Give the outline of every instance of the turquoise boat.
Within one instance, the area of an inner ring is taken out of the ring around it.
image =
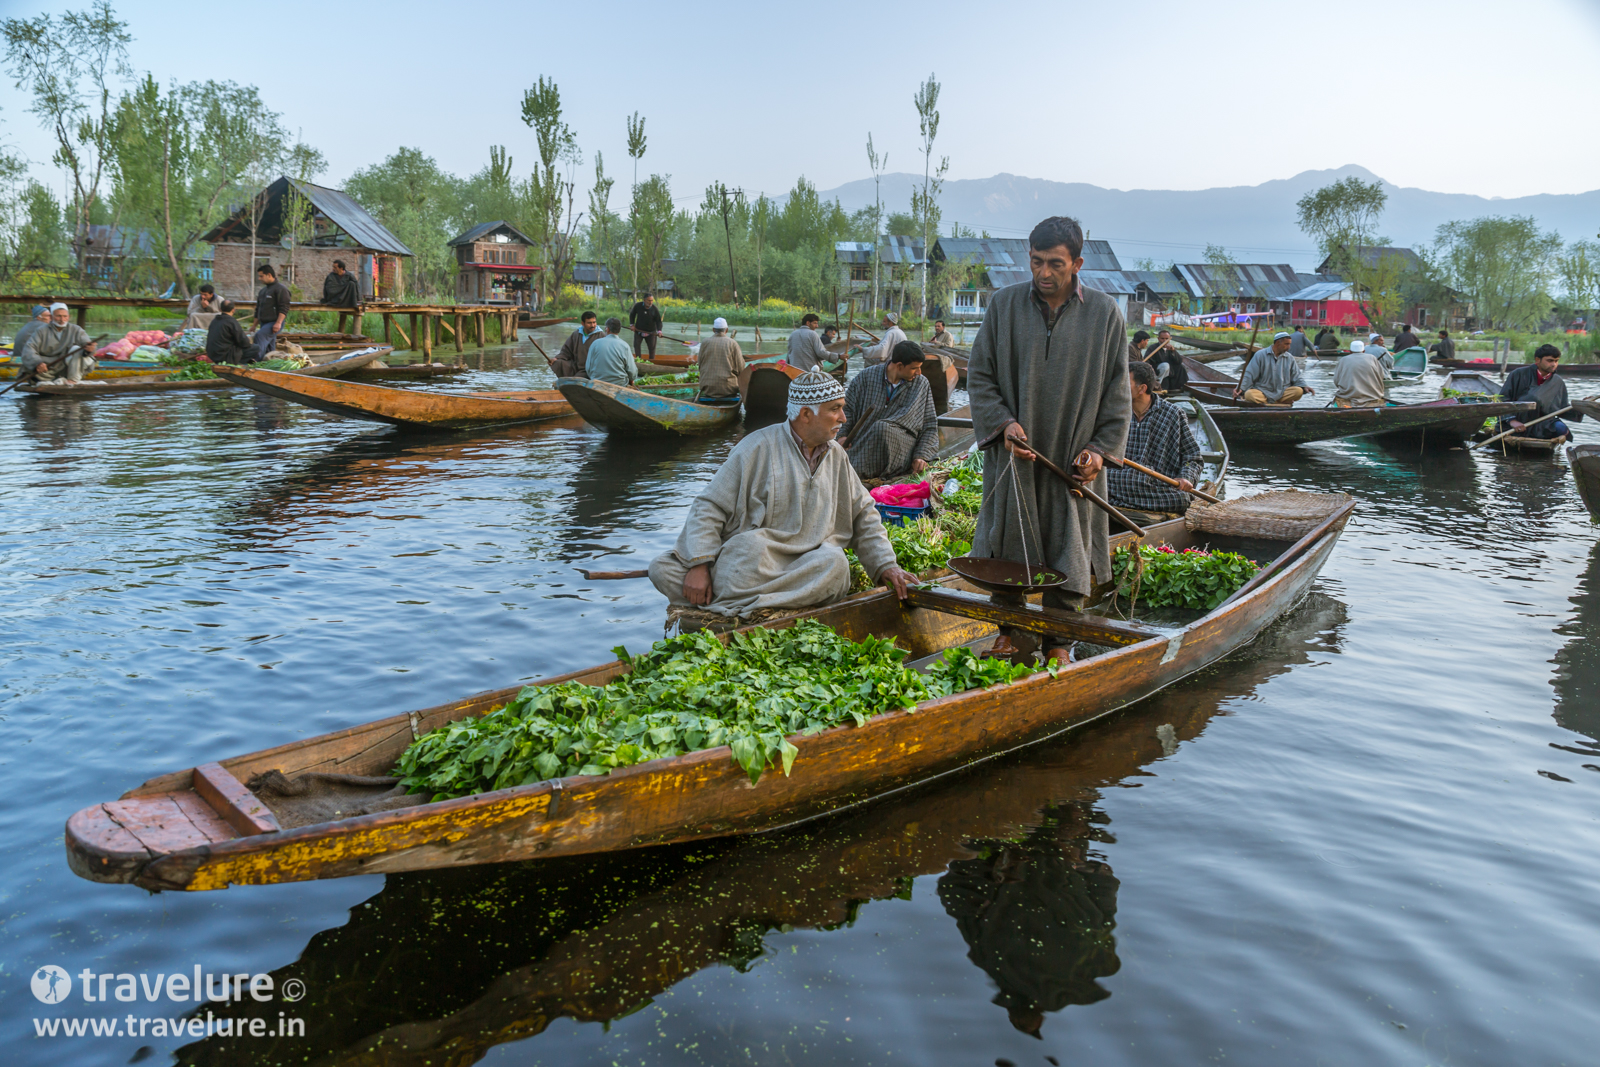
[[[731,427],[740,420],[740,403],[737,397],[722,401],[700,401],[657,394],[587,378],[563,377],[553,383],[579,416],[592,425],[612,432],[632,434],[657,434],[668,432],[690,435],[711,433]]]

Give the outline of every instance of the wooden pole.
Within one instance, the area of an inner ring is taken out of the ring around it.
[[[434,341],[434,316],[427,312],[423,312],[421,316],[422,320],[422,333],[423,353],[427,362],[432,362],[432,352]]]
[[[1569,405],[1556,411],[1524,423],[1521,429],[1513,428],[1481,442],[1477,447],[1485,448],[1506,437],[1521,433],[1531,426],[1573,411],[1573,406]]]
[[[409,316],[411,338],[416,340],[408,340],[408,346],[414,349],[420,349],[422,340],[419,328],[419,318],[417,314],[413,312]]]
[[[382,318],[384,343],[387,345],[392,345],[391,318],[393,317],[388,313],[383,313]]]
[[[464,351],[460,313],[458,312],[452,315],[454,322],[451,332],[453,336],[456,350],[459,354]]]
[[[413,343],[411,338],[401,326],[397,322],[393,324],[393,331],[398,334],[405,348],[409,350],[413,348]],[[386,335],[389,327],[386,323]],[[386,336],[386,344],[389,340]],[[415,328],[413,321],[413,332]],[[385,316],[386,320],[390,316]]]
[[[477,312],[473,316],[477,346],[481,348],[485,347],[487,330],[485,321],[487,313]]]

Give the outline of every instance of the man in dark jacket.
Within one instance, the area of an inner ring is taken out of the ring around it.
[[[586,362],[589,349],[593,343],[605,335],[604,331],[599,327],[596,312],[586,311],[581,316],[581,328],[575,331],[567,338],[555,359],[551,360],[552,371],[558,377],[588,377]]]
[[[1429,346],[1429,352],[1436,354],[1442,360],[1451,360],[1456,358],[1454,341],[1450,339],[1447,330],[1440,330],[1438,334],[1439,340],[1433,345]]]
[[[206,347],[206,355],[214,363],[238,364],[257,361],[253,356],[253,347],[234,313],[236,306],[233,301],[224,299],[221,304],[221,311],[213,319],[208,327]]]
[[[277,336],[281,332],[290,308],[291,296],[286,286],[279,282],[274,268],[271,264],[263,263],[257,269],[257,276],[263,287],[258,293],[255,312],[256,331],[254,339],[252,362],[267,358],[267,353],[275,349]]]
[[[1560,350],[1550,343],[1536,349],[1534,362],[1520,367],[1508,374],[1500,392],[1501,398],[1513,402],[1536,402],[1538,407],[1534,417],[1549,415],[1570,406],[1565,381],[1556,373],[1561,355]],[[1515,430],[1519,435],[1538,439],[1559,440],[1570,436],[1570,430],[1561,418],[1550,418],[1525,428],[1523,419],[1514,417],[1501,422],[1500,431]],[[1583,415],[1574,411],[1565,416],[1573,421],[1582,421]]]
[[[635,303],[630,311],[629,322],[634,331],[633,350],[635,357],[639,356],[642,345],[647,344],[650,357],[655,357],[657,338],[663,326],[662,316],[652,294],[646,294],[643,299]]]
[[[1420,341],[1413,330],[1412,324],[1407,323],[1402,331],[1396,336],[1392,351],[1398,353],[1412,347],[1420,346]]]

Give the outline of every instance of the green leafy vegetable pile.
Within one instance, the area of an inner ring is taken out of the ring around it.
[[[1236,553],[1188,549],[1178,552],[1170,546],[1140,545],[1137,561],[1131,549],[1122,548],[1113,553],[1113,575],[1118,594],[1151,607],[1174,607],[1210,611],[1246,583],[1260,569],[1252,561]]]
[[[895,552],[898,565],[913,574],[920,575],[945,568],[950,558],[965,555],[971,550],[968,541],[953,539],[941,525],[941,520],[924,517],[898,525],[885,525],[885,531]],[[872,582],[852,551],[847,550],[846,554],[851,566],[852,593],[872,588]]]
[[[204,361],[181,361],[182,369],[168,376],[166,381],[204,380],[218,377],[214,364]],[[295,370],[309,364],[294,358],[271,358],[266,360],[247,365],[253,369],[285,371]]]
[[[852,723],[860,726],[877,713],[909,708],[934,697],[1016,680],[1034,671],[999,660],[980,660],[969,648],[953,648],[923,674],[903,665],[907,654],[888,640],[850,641],[812,619],[781,630],[758,629],[731,635],[726,645],[702,631],[658,642],[638,657],[616,650],[632,671],[599,688],[575,682],[525,687],[511,702],[484,715],[434,729],[413,743],[400,758],[396,771],[409,791],[446,799],[576,774],[601,775],[622,767],[726,744],[754,784],[766,769],[778,764],[787,776],[799,750],[785,738]]]
[[[663,374],[639,377],[634,384],[638,386],[645,386],[664,385],[699,382],[699,369],[697,365],[692,365],[685,374]]]

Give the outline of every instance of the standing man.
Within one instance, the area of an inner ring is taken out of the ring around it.
[[[31,333],[21,348],[14,348],[14,355],[21,368],[18,374],[34,381],[61,385],[79,383],[98,363],[93,357],[91,341],[84,329],[70,321],[70,311],[66,304],[57,301],[49,307],[50,320]]]
[[[983,501],[977,520],[972,555],[1041,563],[1066,575],[1065,585],[1044,592],[1045,606],[1071,609],[1111,574],[1108,519],[1086,499],[1070,495],[1068,485],[1032,459],[1040,453],[1104,495],[1103,455],[1120,455],[1126,438],[1130,414],[1125,322],[1112,297],[1081,285],[1083,233],[1077,220],[1052,216],[1035,227],[1029,237],[1031,282],[1010,285],[995,292],[973,346],[967,376],[975,436],[985,450]],[[1025,635],[1003,629],[992,655],[1026,655]],[[1047,655],[1060,662],[1070,661],[1069,640],[1054,637],[1047,644]],[[1020,604],[1021,594],[996,598]]]
[[[936,320],[934,324],[934,331],[929,343],[941,347],[956,347],[955,339],[947,330],[942,320]]]
[[[886,363],[864,369],[850,383],[846,395],[846,423],[841,432],[841,442],[847,448],[851,465],[862,479],[876,478],[889,479],[922,473],[937,455],[939,439],[937,415],[930,385],[922,373],[924,355],[920,344],[907,339],[897,346]]]
[[[739,396],[739,375],[746,365],[738,342],[728,335],[728,325],[725,318],[717,317],[712,324],[712,337],[699,345],[698,365],[699,369],[699,397],[717,399]]]
[[[882,321],[882,327],[885,331],[879,345],[865,351],[864,358],[868,365],[886,362],[898,344],[907,339],[905,333],[898,327],[899,315],[893,312],[886,312]]]
[[[1438,342],[1429,347],[1429,353],[1436,353],[1441,360],[1452,360],[1456,358],[1454,341],[1449,337],[1447,330],[1439,330],[1438,335]]]
[[[580,318],[580,328],[572,333],[563,344],[556,357],[550,363],[553,373],[558,377],[589,377],[586,360],[590,347],[605,335],[599,327],[596,312],[584,311]]]
[[[606,336],[593,342],[588,351],[586,366],[587,374],[592,380],[609,382],[621,386],[630,386],[638,378],[638,369],[633,355],[626,342],[619,337],[623,325],[619,319],[611,317],[606,322]]]
[[[1421,342],[1413,330],[1412,324],[1406,323],[1402,332],[1397,335],[1394,344],[1394,352],[1401,352],[1412,347],[1418,347]]]
[[[252,351],[246,362],[256,362],[266,359],[268,352],[275,350],[277,336],[281,332],[290,308],[291,297],[288,288],[278,281],[274,267],[269,263],[263,263],[257,269],[257,276],[263,287],[258,292],[255,313],[256,329]]]
[[[321,302],[326,306],[356,309],[356,326],[359,327],[361,319],[362,295],[359,281],[355,275],[347,272],[345,264],[342,260],[334,260],[331,271],[325,278]]]
[[[791,366],[803,371],[817,368],[828,361],[828,355],[818,331],[821,317],[814,313],[803,315],[801,325],[789,335],[785,360]]]
[[[844,420],[844,388],[828,374],[813,370],[792,381],[785,421],[746,435],[734,448],[702,494],[694,500],[674,547],[650,563],[649,578],[674,608],[695,607],[726,616],[745,616],[760,609],[797,609],[821,606],[848,595],[851,583],[845,549],[852,549],[868,574],[904,599],[916,578],[899,567],[874,502],[833,439]]]
[[[250,348],[250,341],[235,316],[235,305],[233,301],[224,299],[220,305],[220,310],[212,319],[207,329],[206,355],[214,364],[238,364],[246,362]]]
[[[648,345],[649,356],[653,359],[656,353],[657,338],[662,330],[663,324],[661,313],[655,302],[653,294],[647,293],[642,299],[634,304],[629,315],[629,324],[634,330],[633,347],[633,355],[637,358],[643,345]]]
[[[1538,406],[1535,417],[1547,415],[1569,406],[1566,383],[1557,372],[1561,351],[1552,344],[1543,344],[1535,351],[1533,363],[1521,366],[1508,374],[1500,392],[1501,397],[1510,402],[1536,402]],[[1570,436],[1570,431],[1562,418],[1548,419],[1526,428],[1522,419],[1514,417],[1502,421],[1499,431],[1516,430],[1520,435],[1545,440],[1559,440]],[[1583,415],[1575,411],[1564,416],[1574,422],[1582,421]]]
[[[1291,405],[1305,395],[1314,395],[1314,391],[1305,380],[1298,362],[1288,354],[1292,335],[1280,331],[1275,336],[1273,344],[1254,353],[1241,376],[1240,382],[1233,395],[1255,404],[1276,404]]]
[[[1123,456],[1177,480],[1183,487],[1192,489],[1201,472],[1201,451],[1179,409],[1155,395],[1156,373],[1148,362],[1134,361],[1128,365],[1132,416]],[[1130,467],[1114,467],[1107,471],[1109,500],[1135,522],[1143,526],[1180,517],[1189,507],[1191,497]]]
[[[1337,360],[1334,373],[1334,397],[1337,408],[1386,406],[1385,384],[1386,376],[1381,363],[1366,350],[1362,341],[1351,341],[1350,351]]]

